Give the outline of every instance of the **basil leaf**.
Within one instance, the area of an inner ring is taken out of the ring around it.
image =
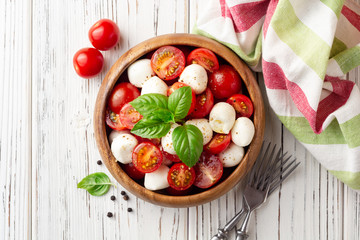
[[[105,194],[109,191],[111,185],[112,185],[116,186],[111,182],[109,178],[105,173],[101,172],[99,172],[91,174],[84,178],[78,183],[77,188],[81,188],[87,190],[91,195],[96,196],[101,196]]]
[[[157,94],[153,93],[151,94],[146,94],[142,95],[130,102],[130,105],[136,109],[141,115],[145,116],[151,114],[154,110],[159,109],[167,109],[168,101],[168,97],[165,96],[161,94]]]
[[[194,166],[199,159],[201,154],[203,150],[203,136],[200,130],[196,126],[192,125],[183,125],[175,128],[172,134],[172,139],[174,148],[176,153],[182,161],[185,164],[189,167]]]
[[[187,87],[182,87],[176,90],[169,96],[168,103],[168,109],[172,112],[173,112],[176,119],[181,119],[185,118],[191,106],[192,98],[192,92],[191,87],[185,86]]]
[[[142,119],[134,125],[133,130],[132,128],[131,133],[144,138],[159,138],[164,136],[169,132],[171,125],[171,123],[166,123],[160,118],[156,116],[150,116]]]
[[[175,123],[174,114],[168,110],[166,109],[157,109],[151,113],[150,117],[154,118],[158,118],[159,119],[165,123]]]

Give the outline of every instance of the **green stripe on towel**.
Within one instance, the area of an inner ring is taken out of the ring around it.
[[[288,0],[284,0],[279,2],[270,24],[277,34],[279,38],[291,48],[294,53],[298,56],[310,67],[314,70],[321,79],[324,79],[331,48],[328,44],[301,21],[296,15],[292,6]]]
[[[360,189],[360,172],[356,172],[340,171],[329,170],[329,172],[339,179],[341,181],[348,185],[350,187],[354,189]]]
[[[336,14],[337,18],[339,18],[341,10],[342,10],[343,2],[343,0],[319,0],[327,6]]]
[[[360,146],[360,114],[341,124],[340,123],[340,127],[342,131],[344,134],[345,139],[349,147],[350,148],[354,148]]]
[[[340,67],[343,73],[345,74],[347,73],[354,68],[360,65],[360,48],[359,46],[355,46],[344,51],[335,56],[334,57],[334,58]]]

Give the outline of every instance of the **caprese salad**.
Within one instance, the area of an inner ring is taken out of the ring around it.
[[[192,49],[182,46],[163,46],[155,51],[150,57],[138,60],[130,65],[124,75],[126,79],[115,86],[109,98],[106,115],[106,123],[112,130],[108,137],[113,155],[128,175],[148,189],[155,191],[165,189],[169,195],[182,195],[191,194],[192,189],[207,189],[219,182],[222,177],[225,168],[230,168],[239,164],[245,153],[245,147],[250,144],[255,133],[254,125],[251,119],[254,110],[252,102],[242,91],[242,80],[236,70],[230,65],[221,60],[220,64],[217,56],[210,49],[200,48]]]

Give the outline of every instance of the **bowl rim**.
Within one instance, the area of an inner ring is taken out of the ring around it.
[[[240,58],[231,50],[220,43],[209,38],[193,34],[178,33],[157,36],[144,41],[131,48],[118,59],[107,73],[100,87],[95,104],[94,117],[94,129],[95,137],[99,152],[105,165],[114,178],[126,189],[137,197],[154,204],[169,207],[188,207],[195,206],[206,203],[218,198],[226,193],[234,187],[240,180],[244,178],[254,163],[259,153],[263,141],[265,124],[265,115],[264,104],[261,92],[257,82],[252,72]],[[213,187],[205,191],[191,195],[181,196],[174,196],[166,195],[149,190],[137,183],[127,175],[116,161],[111,151],[106,132],[105,116],[107,101],[113,88],[118,81],[120,77],[132,63],[151,51],[155,50],[164,45],[179,45],[208,48],[225,60],[236,69],[245,84],[254,105],[254,112],[253,116],[255,128],[255,135],[243,159],[240,163],[227,178]],[[254,100],[256,95],[256,102]]]

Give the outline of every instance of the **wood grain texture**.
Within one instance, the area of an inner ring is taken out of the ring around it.
[[[0,95],[0,207],[0,239],[25,239],[29,237],[31,228],[30,221],[31,215],[31,121],[31,40],[31,7],[28,1],[0,1]]]
[[[88,174],[99,171],[109,174],[104,165],[99,166],[95,163],[100,157],[95,142],[92,117],[96,96],[105,73],[120,55],[140,42],[159,34],[190,32],[201,8],[196,0],[88,0],[65,1],[35,0],[10,1],[0,1],[0,113],[0,239],[140,239],[180,239],[208,239],[240,209],[242,186],[238,185],[227,194],[218,199],[197,207],[181,209],[163,208],[146,202],[131,195],[129,201],[122,200],[120,194],[122,187],[113,188],[103,197],[93,197],[76,188],[77,181]],[[296,156],[302,163],[293,176],[274,193],[266,204],[254,214],[250,224],[250,239],[337,239],[360,240],[360,194],[345,186],[327,172],[281,124],[267,104],[266,108],[267,124],[265,138],[279,145]],[[111,18],[118,23],[122,35],[121,44],[114,49],[104,53],[106,64],[102,75],[92,79],[79,79],[72,67],[72,55],[80,48],[90,46],[86,33],[94,22],[103,17]],[[348,79],[360,83],[360,67],[348,73]],[[112,219],[106,217],[107,211],[115,212]],[[260,85],[264,91],[262,77],[257,74]],[[111,195],[118,196],[116,201],[109,200]],[[135,211],[128,214],[127,207],[132,207]]]

